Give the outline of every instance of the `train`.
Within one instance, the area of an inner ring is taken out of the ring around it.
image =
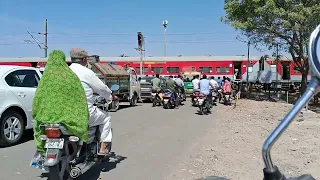
[[[165,77],[170,75],[175,76],[184,72],[199,72],[208,76],[223,77],[223,76],[228,77],[233,81],[237,81],[255,83],[261,81],[263,81],[261,77],[268,73],[268,79],[269,83],[273,83],[278,82],[281,86],[281,83],[289,83],[297,85],[301,82],[301,73],[300,73],[292,60],[282,58],[276,61],[274,58],[268,58],[256,56],[250,56],[249,59],[243,56],[182,56],[178,57],[146,57],[142,58],[143,76],[151,76],[158,74]],[[0,65],[10,65],[31,66],[44,67],[47,61],[47,58],[0,58]],[[137,76],[140,76],[140,57],[100,57],[100,63],[111,63],[123,66],[128,65],[136,69]],[[67,63],[71,62],[70,58],[67,58]],[[311,77],[309,73],[308,78],[308,82]]]

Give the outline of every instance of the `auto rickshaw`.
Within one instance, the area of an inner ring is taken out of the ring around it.
[[[184,81],[184,85],[185,93],[188,94],[192,94],[193,90],[193,86],[192,81],[194,76],[199,75],[200,77],[201,73],[199,72],[182,72],[181,75],[182,76]],[[190,79],[190,81],[187,81],[187,79]]]

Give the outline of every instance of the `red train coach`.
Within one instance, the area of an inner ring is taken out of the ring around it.
[[[184,71],[197,71],[210,76],[220,77],[225,76],[233,79],[237,79],[246,82],[248,73],[248,78],[249,82],[256,82],[259,78],[262,72],[268,71],[272,71],[272,81],[275,82],[278,78],[278,81],[293,82],[299,83],[301,80],[301,74],[296,70],[293,62],[286,59],[281,59],[278,63],[278,70],[275,59],[269,59],[266,60],[260,57],[255,56],[251,56],[249,61],[244,56],[191,56],[187,57],[180,56],[182,57],[147,57],[143,58],[143,74],[151,76],[157,73],[163,76],[177,75]],[[48,58],[0,58],[0,64],[28,66],[44,66]],[[140,73],[140,57],[100,57],[101,63],[113,62],[118,65],[130,64],[130,66],[136,69],[138,76]],[[66,62],[70,62],[70,58],[68,58]]]

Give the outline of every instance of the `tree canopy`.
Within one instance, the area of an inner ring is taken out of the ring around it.
[[[298,69],[302,74],[302,86],[306,86],[307,75],[309,70],[309,65],[307,59],[307,48],[309,36],[313,30],[320,22],[320,0],[225,0],[225,7],[226,15],[221,19],[224,23],[229,24],[234,28],[241,31],[244,35],[248,36],[251,44],[261,44],[266,46],[270,49],[274,49],[279,44],[280,49],[291,54],[292,58]]]

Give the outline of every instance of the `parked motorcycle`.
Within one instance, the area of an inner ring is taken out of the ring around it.
[[[152,107],[153,106],[154,107],[158,105],[159,106],[163,105],[162,104],[162,101],[160,97],[161,95],[162,97],[161,91],[160,91],[153,89],[152,92],[151,96],[153,97],[151,98],[153,103]]]
[[[273,161],[272,161],[270,152],[272,147],[285,131],[295,118],[314,96],[320,92],[320,60],[319,60],[316,52],[318,47],[317,47],[320,36],[320,25],[318,25],[316,29],[311,34],[308,48],[309,62],[311,72],[312,76],[308,86],[304,94],[300,97],[292,108],[289,112],[281,121],[278,125],[271,133],[266,139],[262,147],[262,155],[265,167],[263,170],[264,180],[287,180],[284,174],[281,173],[278,167],[274,165]],[[309,174],[305,174],[297,177],[289,178],[291,180],[314,180],[316,179]],[[209,177],[203,178],[203,180],[211,180],[226,179],[222,177],[213,176]]]
[[[174,96],[173,92],[168,89],[167,88],[164,92],[163,97],[163,108],[165,109],[174,108],[178,105],[176,101],[174,100]]]
[[[112,95],[112,101],[109,105],[108,109],[112,112],[116,112],[119,108],[120,103],[119,98],[115,95],[118,90],[119,90],[120,86],[118,85],[114,85],[111,87]]]
[[[98,154],[100,147],[100,141],[98,140],[99,134],[99,126],[89,127],[88,132],[89,139],[88,142],[83,142],[78,139],[80,138],[75,136],[69,132],[63,123],[54,123],[52,124],[41,124],[40,127],[44,133],[40,135],[40,139],[45,142],[44,148],[46,152],[44,158],[37,150],[31,161],[31,166],[47,171],[48,171],[48,180],[54,180],[75,179],[86,172],[97,163],[109,160],[110,156],[102,156]],[[107,111],[109,105],[103,97],[97,97],[94,105],[103,110]],[[107,148],[110,153],[111,151],[111,143]],[[116,89],[116,87],[111,87],[111,89]]]
[[[200,92],[200,90],[196,90],[192,93],[191,97],[191,101],[193,106],[197,107],[198,105],[198,100]]]
[[[212,107],[210,103],[210,101],[208,97],[209,96],[203,95],[205,94],[200,93],[198,97],[198,98],[197,102],[198,100],[199,114],[201,115],[205,114],[209,114],[211,110],[211,106]]]

